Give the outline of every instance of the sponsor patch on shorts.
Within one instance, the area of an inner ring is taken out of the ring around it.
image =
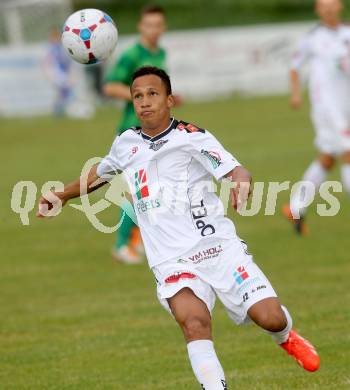
[[[244,266],[238,266],[236,270],[233,275],[237,283],[240,285],[247,279],[249,278],[249,275],[247,271],[246,271]]]
[[[221,252],[223,252],[222,245],[219,245],[202,250],[201,250],[195,253],[190,256],[188,256],[188,260],[195,264],[198,264],[206,260],[209,260],[218,257]]]

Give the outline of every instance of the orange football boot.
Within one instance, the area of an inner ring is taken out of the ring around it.
[[[139,227],[138,226],[134,226],[132,229],[131,234],[129,245],[137,254],[141,256],[145,254],[145,252]]]
[[[281,347],[298,362],[298,364],[306,370],[311,372],[318,371],[320,364],[320,358],[312,344],[308,341],[299,335],[296,331],[292,330],[289,334],[288,340],[284,343],[280,344]]]
[[[299,235],[305,236],[309,234],[309,230],[306,224],[305,223],[305,218],[301,215],[300,218],[294,218],[289,205],[287,204],[283,206],[282,211],[284,216],[292,223],[295,230]]]

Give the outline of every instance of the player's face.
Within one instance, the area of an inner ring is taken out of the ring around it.
[[[328,23],[336,22],[339,20],[340,14],[343,8],[342,3],[340,0],[317,0],[316,3],[316,12],[320,18],[323,22]]]
[[[166,28],[166,24],[164,15],[162,13],[158,13],[150,13],[143,15],[139,23],[138,27],[141,34],[143,38],[147,40],[150,44],[156,46],[161,36],[164,32]]]
[[[133,83],[131,89],[131,93],[135,111],[140,121],[143,128],[148,129],[156,129],[164,125],[167,126],[170,116],[170,110],[174,103],[172,95],[167,95],[165,84],[163,82],[157,75],[146,75],[137,78]]]

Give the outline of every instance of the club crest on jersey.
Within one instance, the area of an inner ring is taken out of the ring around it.
[[[221,161],[221,157],[219,153],[213,151],[209,151],[202,149],[201,152],[204,156],[208,158],[212,165],[214,169],[218,168],[222,163]]]
[[[139,149],[138,150],[138,146],[134,146],[134,148],[133,146],[128,157],[129,160],[137,153]]]
[[[150,149],[154,151],[157,151],[169,141],[167,140],[161,140],[157,142],[152,142],[149,148]]]
[[[136,172],[135,173],[134,180],[135,178],[135,183],[136,195],[138,200],[143,199],[149,196],[149,191],[147,181],[147,174],[145,170],[141,169]]]

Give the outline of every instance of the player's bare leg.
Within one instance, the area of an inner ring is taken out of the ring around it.
[[[277,298],[271,297],[262,300],[254,304],[248,311],[248,316],[258,325],[265,330],[271,332],[280,332],[284,330],[289,325],[285,314]],[[286,341],[286,337],[284,340],[282,336],[281,340],[282,342]],[[288,336],[289,331],[287,331]],[[291,323],[290,326],[291,329]]]
[[[342,156],[341,176],[342,181],[344,188],[350,196],[350,151],[346,151]],[[349,132],[350,134],[350,130],[349,128]]]
[[[175,318],[182,330],[186,341],[190,361],[196,378],[205,390],[222,390],[227,389],[227,387],[224,373],[216,354],[212,340],[211,317],[206,304],[195,295],[192,290],[188,288],[184,288],[175,295],[167,300]]]
[[[308,341],[304,339],[292,330],[292,320],[286,308],[281,306],[278,299],[272,297],[261,300],[248,309],[248,316],[258,325],[270,334],[275,341],[292,356],[306,371],[315,371],[319,368],[320,360],[315,349]]]
[[[301,235],[307,235],[308,230],[305,224],[305,218],[306,208],[302,205],[308,205],[312,200],[310,197],[314,194],[310,194],[306,189],[304,192],[302,202],[300,199],[300,193],[296,193],[291,199],[290,204],[283,207],[283,213],[292,223],[297,233]],[[324,181],[329,171],[334,167],[335,159],[333,155],[324,153],[320,153],[318,159],[313,162],[305,172],[302,180],[304,181],[313,183],[316,192],[320,186]]]
[[[326,172],[326,173],[329,171],[333,168],[336,161],[335,157],[333,155],[324,153],[320,153],[319,156],[318,160],[322,167]]]

